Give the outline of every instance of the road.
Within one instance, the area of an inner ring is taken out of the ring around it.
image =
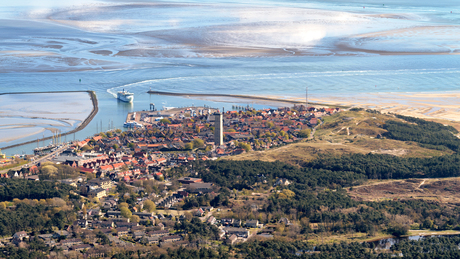
[[[12,168],[7,169],[3,170],[0,171],[0,174],[2,174],[6,173],[11,170],[20,170],[20,169],[25,167],[27,168],[39,163],[43,162],[50,159],[51,158],[56,155],[58,155],[68,148],[71,145],[69,144],[65,144],[65,145],[50,153],[46,155],[28,163],[23,165]]]

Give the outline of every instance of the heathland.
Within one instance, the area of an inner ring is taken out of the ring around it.
[[[224,146],[215,146],[212,142],[213,123],[208,117],[187,109],[170,118],[146,122],[144,127],[123,132],[118,130],[101,133],[74,144],[61,156],[52,161],[8,173],[0,190],[0,222],[10,222],[14,214],[14,224],[0,224],[0,231],[3,236],[14,235],[12,239],[4,238],[3,254],[9,256],[35,257],[39,255],[64,256],[105,256],[117,258],[254,258],[278,257],[287,258],[339,258],[346,254],[348,258],[390,258],[401,253],[406,259],[424,255],[458,257],[459,249],[453,249],[459,237],[426,238],[416,242],[401,241],[387,249],[372,241],[384,238],[412,235],[458,235],[460,230],[459,203],[460,142],[457,123],[434,121],[355,108],[349,110],[296,107],[273,110],[227,111],[224,116]],[[25,215],[27,210],[37,216],[32,221]],[[435,249],[440,243],[445,245],[442,251]]]

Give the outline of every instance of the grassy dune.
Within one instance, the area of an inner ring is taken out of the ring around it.
[[[364,111],[347,111],[323,118],[324,124],[317,129],[314,139],[307,141],[288,145],[281,147],[263,151],[254,151],[236,156],[228,157],[224,159],[241,160],[281,161],[291,164],[299,165],[312,160],[323,154],[330,154],[337,155],[353,153],[360,153],[364,154],[371,153],[388,154],[405,157],[430,157],[454,153],[450,151],[442,151],[425,148],[414,142],[391,140],[393,139],[378,138],[387,131],[382,126],[389,120],[400,120],[393,116],[386,114],[371,113]],[[444,121],[435,121],[445,124],[455,124],[451,126],[460,127],[460,123]]]

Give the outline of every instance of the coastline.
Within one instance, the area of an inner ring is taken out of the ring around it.
[[[94,91],[87,90],[85,91],[60,91],[38,92],[18,92],[4,93],[0,93],[0,95],[13,94],[25,94],[48,93],[76,93],[76,92],[80,93],[85,92],[89,94],[93,107],[91,112],[81,124],[74,129],[70,131],[61,134],[61,136],[64,136],[72,134],[81,130],[85,128],[92,120],[98,112],[99,110],[98,106],[98,102],[96,94]],[[4,147],[2,147],[2,151],[3,150],[20,146],[37,142],[37,140],[31,140],[33,141],[29,141],[16,144]],[[47,137],[38,139],[38,141],[50,140],[50,139],[54,138],[51,136]]]
[[[309,104],[317,106],[333,106],[343,108],[348,108],[352,107],[377,110],[383,113],[391,113],[427,119],[439,119],[453,121],[460,121],[460,92],[416,92],[412,93],[408,92],[385,92],[381,93],[375,92],[373,93],[364,93],[356,95],[342,96],[334,96],[326,94],[322,97],[316,97],[319,95],[309,96]],[[150,90],[147,93],[151,94],[188,97],[200,99],[226,98],[231,98],[258,101],[267,104],[268,101],[273,102],[291,104],[305,104],[305,97],[287,97],[275,96],[271,97],[251,95],[219,94],[207,94],[185,93],[163,92]],[[220,99],[219,101],[225,101]]]
[[[294,99],[290,97],[286,99],[278,96],[269,97],[263,96],[246,95],[228,94],[210,94],[188,93],[180,93],[170,92],[154,91],[150,90],[146,93],[157,95],[175,96],[184,97],[197,97],[196,99],[222,98],[222,97],[238,99],[243,99],[256,101],[260,101],[264,104],[270,104],[266,101],[278,103],[293,104],[305,104],[305,101],[300,99]],[[311,104],[321,106],[329,106],[329,104],[314,102],[309,103]],[[346,106],[341,105],[337,105],[338,107],[345,108]],[[226,102],[225,100],[219,99],[218,101],[222,102]]]

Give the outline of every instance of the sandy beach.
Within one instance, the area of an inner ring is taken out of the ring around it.
[[[460,93],[438,93],[379,93],[359,94],[355,96],[329,96],[319,97],[315,96],[309,98],[309,103],[314,106],[321,107],[329,105],[332,106],[338,106],[355,107],[378,110],[384,113],[392,113],[421,118],[441,119],[455,121],[460,121]],[[151,94],[178,96],[188,97],[194,99],[200,99],[224,102],[241,102],[254,103],[273,106],[280,105],[278,106],[300,104],[305,104],[305,97],[281,96],[234,95],[218,94],[171,93],[154,91],[150,91]]]
[[[460,121],[460,93],[438,93],[383,93],[361,94],[351,97],[339,97],[317,98],[311,98],[311,102],[318,102],[332,105],[337,104],[355,107],[370,108],[378,110],[384,113],[392,113],[422,118],[427,118],[442,119],[454,121]]]

